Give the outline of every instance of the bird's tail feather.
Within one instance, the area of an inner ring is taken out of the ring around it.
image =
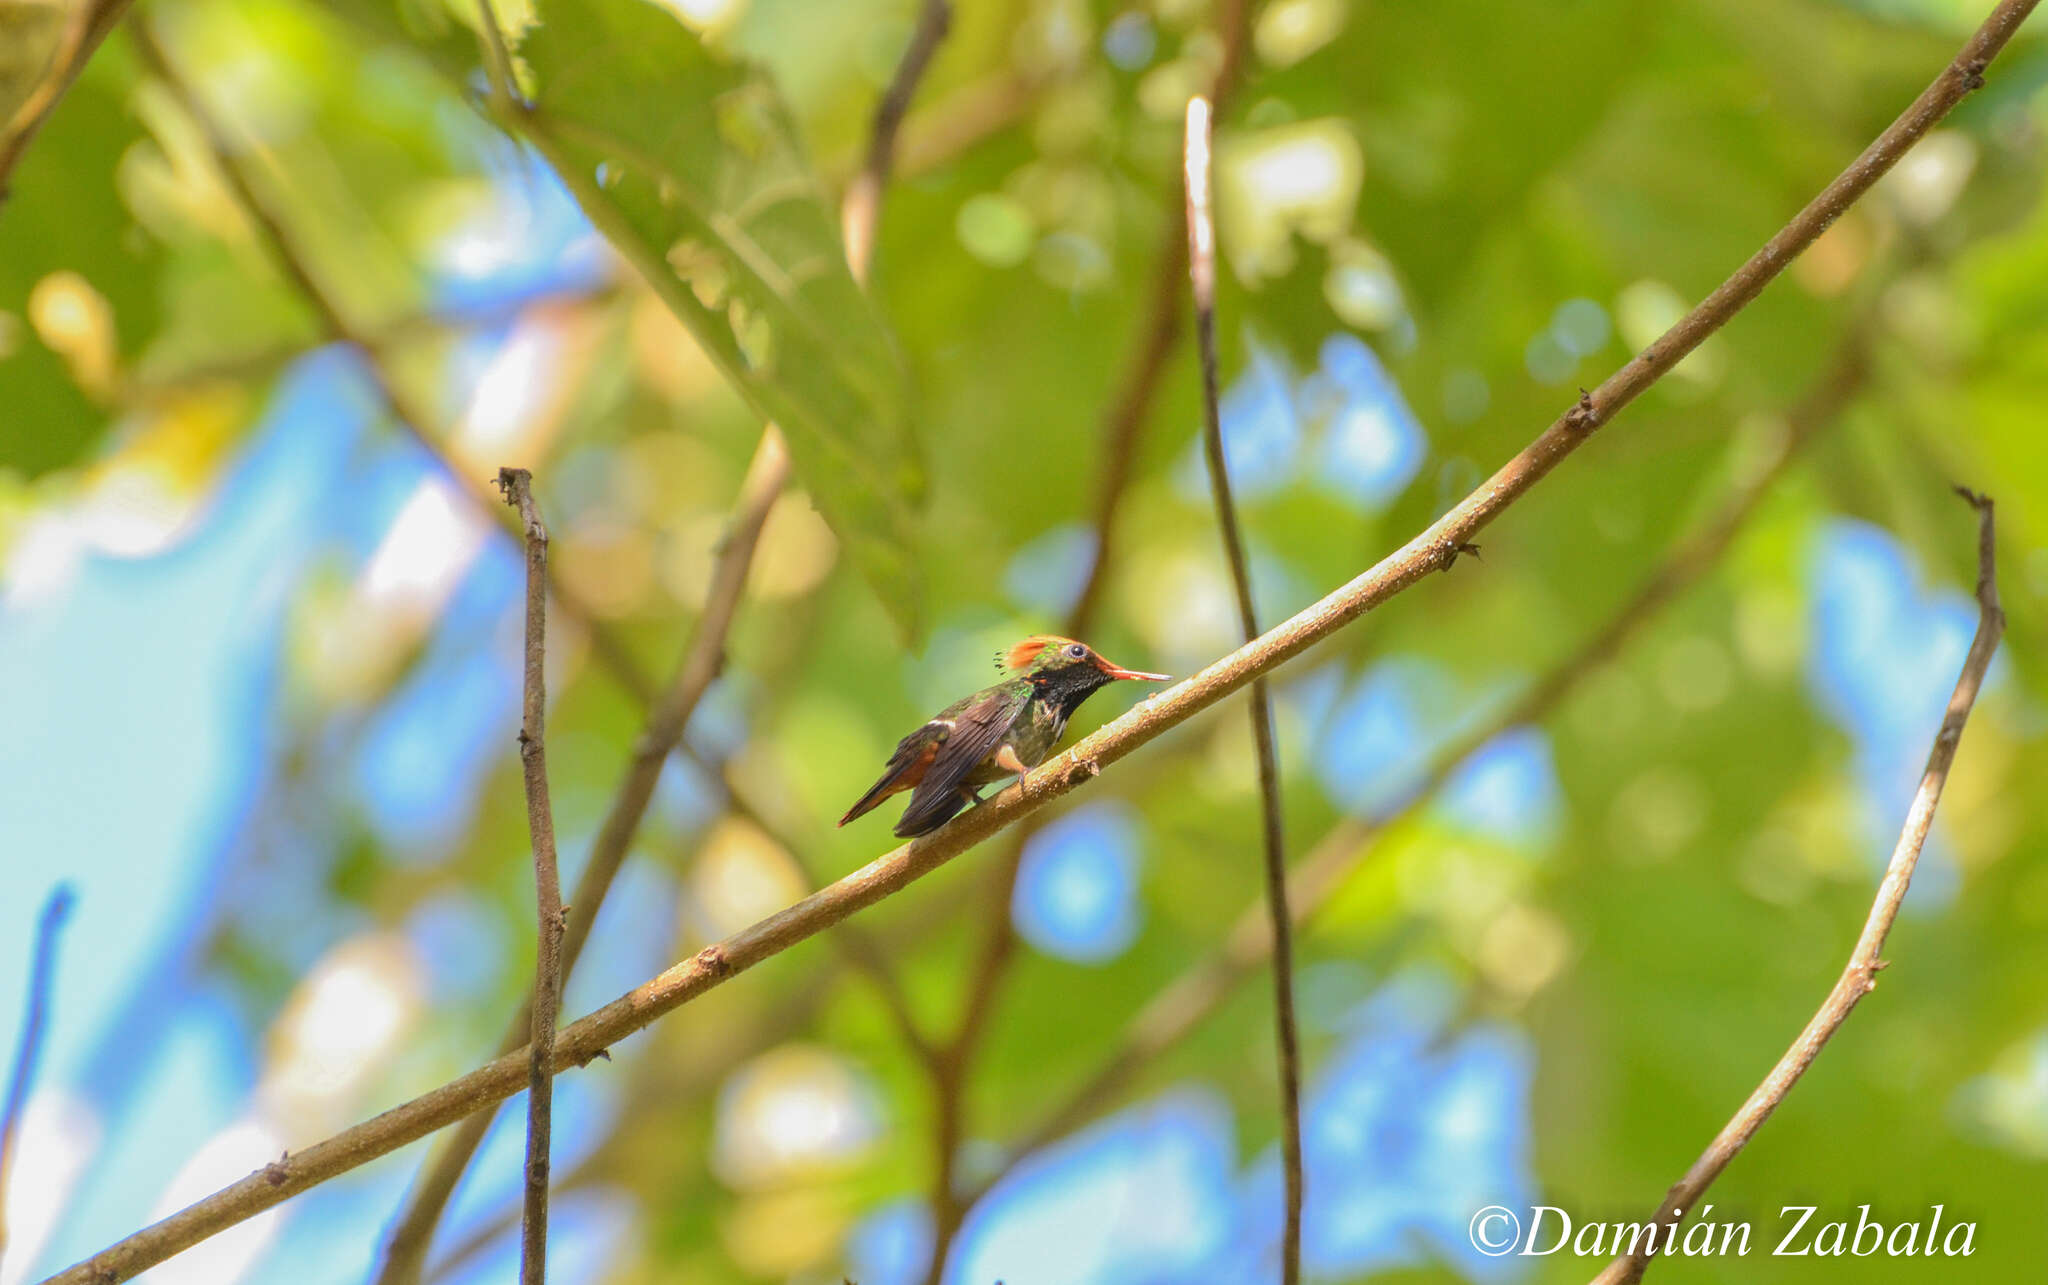
[[[956,785],[943,791],[929,790],[920,788],[913,793],[911,801],[894,828],[894,832],[898,837],[911,838],[922,836],[939,828],[961,811],[968,800]]]
[[[842,827],[871,811],[899,789],[893,773],[883,777],[840,818],[838,825]]]

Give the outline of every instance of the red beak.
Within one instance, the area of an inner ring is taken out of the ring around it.
[[[1117,666],[1098,656],[1097,661],[1099,669],[1113,679],[1126,679],[1156,682],[1171,681],[1171,675],[1130,670]]]

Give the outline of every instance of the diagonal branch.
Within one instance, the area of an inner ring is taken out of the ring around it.
[[[1090,565],[1064,627],[1068,637],[1087,636],[1106,587],[1120,508],[1134,468],[1138,441],[1183,331],[1181,281],[1187,265],[1186,229],[1178,180],[1166,185],[1162,243],[1140,338],[1104,420],[1101,468],[1091,522],[1094,547]],[[965,1132],[965,1086],[999,990],[1015,958],[1017,944],[1010,909],[1026,846],[1039,827],[1028,822],[1007,845],[990,873],[981,939],[984,944],[971,973],[954,1034],[933,1064],[935,1162],[932,1195],[936,1236],[925,1285],[938,1285],[967,1205],[956,1190],[956,1163]],[[1235,91],[1249,34],[1249,0],[1220,0],[1218,18],[1223,55],[1211,84],[1211,97],[1219,104]]]
[[[327,341],[347,344],[361,352],[373,391],[405,433],[433,460],[478,513],[484,514],[502,535],[516,542],[521,536],[511,515],[498,504],[486,485],[455,465],[439,442],[422,427],[435,419],[389,375],[377,337],[352,323],[331,291],[318,278],[278,209],[259,191],[224,129],[165,51],[146,22],[138,21],[129,28],[143,61],[200,131],[214,165],[236,203],[257,231],[275,265],[310,308]],[[578,621],[589,634],[593,649],[635,699],[644,704],[651,699],[650,683],[624,644],[572,590],[558,581],[550,587],[559,608]]]
[[[563,914],[545,756],[545,646],[547,535],[531,493],[531,474],[525,469],[503,468],[497,479],[507,503],[517,511],[523,528],[526,570],[522,724],[519,739],[535,873],[537,928],[536,978],[531,1000],[526,1157],[522,1230],[522,1285],[543,1285],[545,1280],[551,1137],[553,1050],[563,976]]]
[[[1181,175],[1166,186],[1163,213],[1164,233],[1141,338],[1104,425],[1105,448],[1092,523],[1095,545],[1091,566],[1070,615],[1069,632],[1080,637],[1092,622],[1105,586],[1117,516],[1135,461],[1138,434],[1144,426],[1171,357],[1182,336],[1182,280],[1188,269],[1186,231]],[[1217,20],[1223,54],[1207,95],[1219,114],[1235,94],[1249,37],[1249,0],[1220,0]]]
[[[735,616],[751,562],[769,512],[787,478],[788,461],[778,435],[765,435],[742,486],[719,554],[705,608],[683,650],[674,675],[655,704],[607,810],[573,891],[563,942],[563,975],[572,971],[590,937],[596,918],[635,840],[669,755],[678,747],[689,719],[722,665],[724,641]],[[488,1133],[495,1113],[483,1111],[471,1117],[437,1149],[422,1168],[392,1229],[377,1278],[380,1285],[419,1281],[435,1231],[461,1177]],[[533,1017],[530,1003],[511,1019],[498,1051],[502,1055],[520,1048]]]
[[[17,108],[10,121],[0,122],[0,207],[4,205],[9,194],[12,175],[28,147],[104,40],[125,14],[133,0],[80,0],[72,9],[47,73]]]
[[[1251,682],[1249,702],[1262,807],[1265,892],[1270,934],[1280,1095],[1284,1199],[1281,1275],[1282,1285],[1294,1285],[1299,1280],[1304,1181],[1300,1126],[1300,1052],[1293,997],[1293,965],[1280,782],[1269,691],[1264,677]],[[1194,304],[1204,417],[1203,442],[1215,509],[1230,570],[1243,637],[1248,644],[1259,635],[1245,541],[1232,494],[1220,422],[1218,363],[1215,329],[1215,232],[1211,210],[1210,164],[1211,134],[1209,102],[1195,96],[1186,110],[1185,179],[1189,265]]]
[[[704,992],[894,893],[1086,781],[1131,753],[1322,641],[1437,570],[1607,422],[1734,316],[1964,97],[1983,83],[1983,72],[2038,0],[2003,0],[1924,92],[1855,161],[1709,297],[1543,432],[1470,495],[1377,565],[1275,628],[1109,723],[986,804],[965,813],[933,835],[902,845],[819,892],[702,951],[560,1031],[555,1067],[580,1065]],[[219,1190],[51,1278],[57,1285],[103,1285],[121,1280],[306,1189],[512,1095],[523,1081],[524,1059],[513,1053],[310,1147],[291,1160]]]
[[[559,582],[552,587],[556,604],[587,625],[599,656],[639,702],[652,705],[648,722],[579,879],[563,943],[564,973],[574,968],[611,884],[633,842],[667,757],[679,743],[688,720],[722,665],[724,646],[766,517],[789,476],[789,461],[778,434],[769,433],[756,452],[716,565],[710,593],[671,682],[657,695],[628,652]],[[482,488],[455,467],[421,425],[430,422],[384,370],[381,351],[351,323],[318,278],[278,212],[259,193],[218,124],[143,23],[131,28],[144,60],[200,128],[224,181],[265,241],[281,271],[294,284],[331,339],[351,344],[365,354],[373,386],[397,420],[506,536],[520,538]],[[470,1120],[431,1159],[414,1186],[387,1246],[378,1277],[380,1285],[404,1285],[419,1279],[434,1228],[492,1121],[489,1113]],[[525,1044],[533,1015],[529,1004],[515,1016],[498,1051],[506,1054]]]
[[[565,940],[564,968],[574,964],[634,835],[668,754],[678,746],[684,725],[721,666],[724,644],[767,513],[790,473],[779,434],[769,433],[761,442],[721,548],[710,596],[673,681],[658,696],[622,644],[559,583],[553,588],[557,604],[587,627],[600,658],[636,699],[656,705],[576,891]],[[366,354],[374,387],[402,426],[483,513],[498,517],[484,489],[473,484],[420,427],[428,419],[382,368],[382,339],[353,325],[317,277],[280,215],[257,190],[221,131],[146,29],[135,34],[145,60],[200,126],[224,181],[267,244],[278,267],[311,307],[328,339],[352,344]],[[491,1120],[474,1117],[425,1170],[397,1227],[381,1280],[416,1280],[433,1227]],[[878,945],[863,937],[846,944],[856,967],[876,981],[890,1010],[914,1045],[918,1043],[907,1005]],[[520,1048],[532,1019],[530,1003],[519,1012],[500,1052]],[[726,782],[736,813],[759,817],[728,774]],[[517,530],[498,522],[499,530],[517,540]]]
[[[38,920],[27,987],[23,1021],[4,1104],[0,1109],[0,1261],[4,1261],[8,1233],[6,1209],[20,1130],[49,1018],[50,998],[54,990],[57,940],[75,898],[71,886],[60,882],[48,895]]]
[[[555,307],[596,312],[622,295],[620,284],[614,280],[546,286],[478,307],[448,308],[429,304],[380,319],[372,326],[360,326],[364,346],[373,353],[401,350],[443,334],[472,326],[488,330],[509,324],[530,309]],[[332,340],[323,335],[311,343],[291,338],[224,356],[175,365],[154,373],[128,372],[118,392],[123,408],[151,406],[182,391],[224,382],[251,382],[271,379],[278,371]]]
[[[1674,545],[1625,601],[1579,645],[1541,675],[1500,714],[1439,749],[1403,796],[1372,817],[1347,817],[1329,830],[1292,872],[1288,896],[1294,923],[1308,925],[1373,854],[1370,841],[1408,818],[1437,793],[1473,755],[1511,729],[1543,722],[1604,664],[1611,660],[1663,609],[1707,574],[1718,562],[1765,495],[1808,442],[1837,419],[1863,389],[1868,377],[1863,337],[1857,333],[1817,387],[1793,409],[1774,455],[1762,462],[1694,532]],[[1021,1158],[1066,1135],[1109,1106],[1140,1070],[1170,1050],[1212,1015],[1271,954],[1271,928],[1263,906],[1253,905],[1241,912],[1221,947],[1160,990],[1132,1019],[1116,1049],[1042,1121],[1009,1148],[1007,1161],[976,1189],[974,1200],[986,1194]]]
[[[619,869],[634,840],[668,755],[677,748],[690,717],[722,666],[725,644],[769,510],[790,476],[790,462],[779,433],[770,429],[761,439],[721,546],[707,602],[669,684],[657,694],[623,645],[559,583],[552,586],[557,605],[585,624],[600,658],[635,698],[653,708],[573,895],[563,950],[564,971],[572,970]],[[312,308],[328,336],[364,351],[374,387],[403,427],[505,534],[517,540],[518,530],[495,521],[498,512],[481,487],[473,485],[419,426],[429,421],[384,370],[374,339],[352,326],[315,274],[279,215],[257,191],[218,127],[146,29],[137,25],[136,38],[145,59],[201,127],[224,179],[271,249],[276,263]],[[472,1119],[438,1151],[419,1176],[391,1236],[378,1279],[381,1285],[418,1281],[436,1224],[492,1122],[487,1115]],[[870,942],[850,942],[847,947],[861,971],[877,981],[899,1022],[907,1022],[908,1008],[881,952]],[[523,1046],[531,1020],[530,1005],[517,1013],[500,1047],[501,1055]]]
[[[708,1096],[726,1082],[732,1070],[809,1029],[827,1003],[844,974],[830,969],[813,971],[799,978],[787,993],[765,1004],[755,1004],[736,1029],[722,1028],[717,1053],[683,1063],[662,1059],[643,1059],[634,1065],[633,1081],[621,1095],[624,1116],[643,1125],[653,1111],[686,1118],[697,1100]],[[914,915],[900,916],[886,928],[890,945],[899,951],[923,944],[953,923],[971,888],[956,885],[934,890]],[[474,1258],[516,1228],[519,1212],[515,1205],[470,1228],[437,1256],[424,1278],[433,1283],[462,1276]],[[613,1130],[593,1149],[555,1176],[556,1192],[605,1181],[639,1141],[644,1130]],[[892,982],[877,988],[885,1000],[902,993]],[[842,934],[853,925],[849,920],[837,930]],[[907,1045],[921,1041],[905,1037]]]
[[[1978,513],[1978,573],[1975,593],[1981,618],[1871,910],[1844,969],[1820,1007],[1767,1076],[1666,1196],[1652,1219],[1652,1232],[1643,1245],[1614,1260],[1595,1279],[1595,1285],[1632,1285],[1642,1277],[1658,1247],[1654,1230],[1659,1226],[1671,1227],[1664,1249],[1676,1238],[1676,1224],[1769,1118],[1862,999],[1876,988],[1876,975],[1889,964],[1880,954],[1907,892],[1967,723],[2004,629],[2005,620],[1996,590],[1994,506],[1990,498],[1959,486],[1955,489]]]
[[[574,967],[600,910],[637,835],[669,754],[679,746],[693,712],[723,665],[724,648],[767,517],[792,474],[791,461],[781,432],[772,424],[764,429],[742,485],[720,550],[704,610],[671,679],[656,702],[605,817],[573,895],[565,943],[565,971]],[[424,1164],[395,1223],[377,1277],[378,1285],[414,1285],[421,1280],[434,1233],[461,1178],[488,1134],[494,1113],[483,1112],[467,1119]],[[944,0],[928,0],[924,17],[876,118],[867,166],[855,183],[865,203],[865,216],[857,221],[850,211],[855,194],[847,193],[849,230],[858,221],[861,240],[848,242],[847,251],[857,279],[865,281],[895,132],[919,74],[926,67],[945,28]],[[926,1048],[882,950],[864,935],[850,929],[839,940],[854,966],[875,982],[891,1014],[914,1051]],[[734,810],[763,825],[763,818],[728,772],[721,774]],[[512,1021],[500,1046],[501,1055],[518,1048],[527,1024],[525,1012]],[[503,44],[501,31],[485,36]]]
[[[518,100],[518,89],[509,48],[491,0],[478,0],[479,39],[482,49],[484,70],[494,107],[502,110],[511,106]]]
[[[882,196],[893,166],[899,132],[919,83],[950,27],[952,12],[949,0],[927,0],[921,6],[913,34],[874,113],[864,161],[847,186],[842,199],[841,226],[850,269],[856,280],[865,284],[876,239]]]

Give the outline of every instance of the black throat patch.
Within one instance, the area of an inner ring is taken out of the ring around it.
[[[1077,664],[1031,675],[1031,681],[1037,698],[1048,703],[1054,711],[1056,727],[1062,730],[1070,717],[1089,696],[1113,680],[1093,665]]]

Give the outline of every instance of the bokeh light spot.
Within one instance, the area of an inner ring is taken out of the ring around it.
[[[1105,28],[1102,44],[1105,55],[1113,65],[1124,71],[1139,71],[1150,62],[1156,47],[1156,34],[1149,16],[1141,10],[1132,9],[1118,15]]]
[[[1342,29],[1346,16],[1345,0],[1278,0],[1258,14],[1253,33],[1254,48],[1262,61],[1277,67],[1290,66],[1327,45]]]
[[[836,1053],[808,1044],[790,1044],[771,1051],[749,1062],[727,1081],[719,1096],[713,1144],[713,1167],[723,1181],[738,1189],[755,1189],[838,1172],[867,1152],[880,1135],[876,1095],[868,1080]]]
[[[1138,830],[1135,818],[1119,805],[1088,806],[1049,825],[1034,836],[1025,849],[1012,900],[1012,915],[1019,934],[1042,952],[1075,962],[1101,963],[1120,955],[1136,937],[1139,921],[1137,900]]]
[[[1548,736],[1540,729],[1524,726],[1500,734],[1464,761],[1453,773],[1435,805],[1438,811],[1471,830],[1510,843],[1532,843],[1548,836],[1558,821],[1560,797]]]
[[[1029,256],[1037,233],[1029,212],[1015,199],[999,193],[980,193],[963,202],[956,219],[956,232],[962,244],[973,256],[991,267],[1004,268],[1018,266]]]

